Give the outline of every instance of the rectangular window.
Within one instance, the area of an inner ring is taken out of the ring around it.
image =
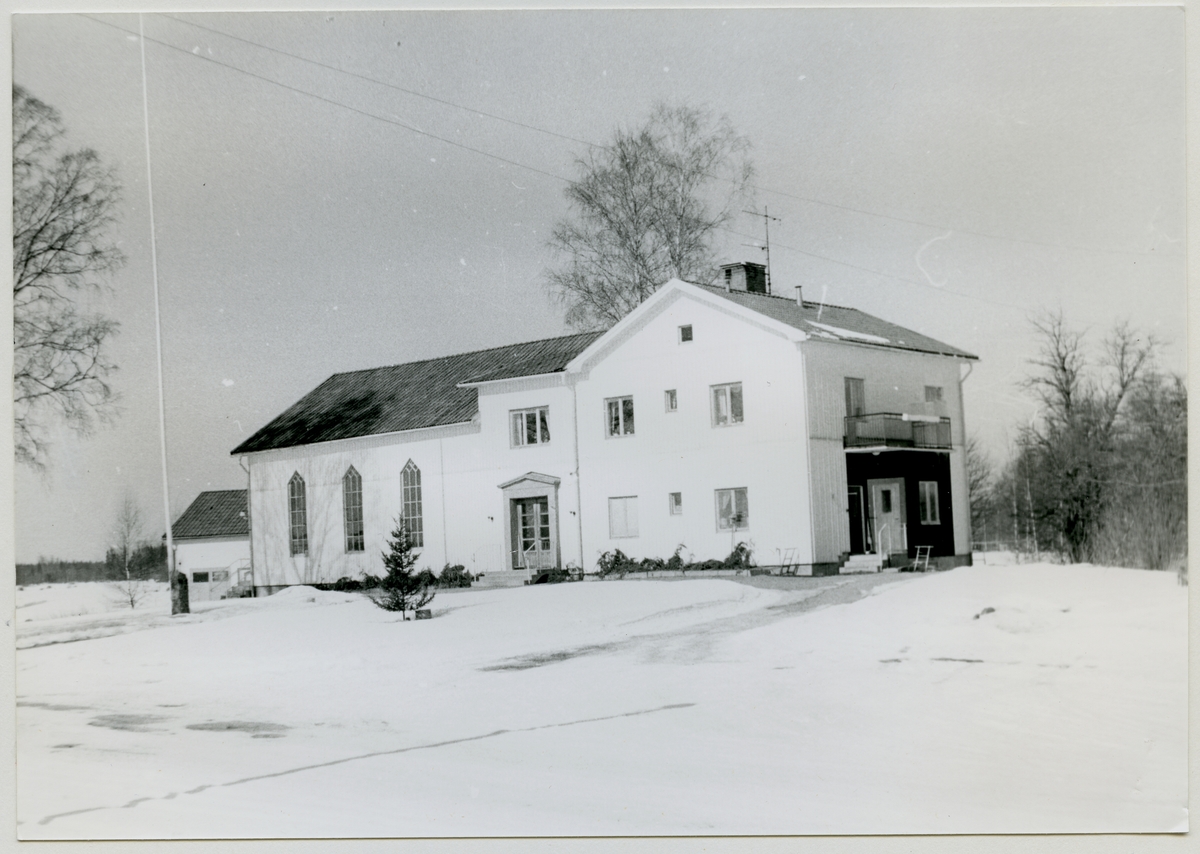
[[[212,572],[212,582],[228,581],[229,577],[229,570],[217,570]]]
[[[845,385],[846,416],[859,416],[865,414],[865,404],[864,379],[847,377],[844,379]]]
[[[718,530],[735,530],[748,528],[748,501],[747,488],[716,489],[716,500],[717,526]]]
[[[692,325],[688,324],[679,326],[679,339],[680,343],[685,343],[693,341],[693,330]]]
[[[193,572],[193,583],[209,583],[209,572],[205,571],[206,572]]]
[[[634,434],[634,412],[633,399],[629,397],[606,399],[607,433],[608,437],[614,437]]]
[[[925,386],[925,402],[939,402],[943,400],[943,387],[937,386]]]
[[[609,520],[610,538],[633,538],[639,536],[638,523],[637,496],[633,496],[609,498]]]
[[[665,391],[665,412],[673,412],[677,411],[677,390],[673,389]]]
[[[550,435],[548,424],[548,407],[543,406],[524,410],[515,410],[510,412],[511,443],[512,447],[549,443]]]
[[[669,505],[670,515],[682,515],[682,497],[680,492],[674,492],[669,494]]]
[[[712,418],[714,427],[742,423],[743,419],[743,406],[742,383],[735,383],[712,386]]]
[[[920,481],[919,486],[920,512],[920,523],[926,525],[940,525],[940,519],[938,493],[938,482]]]

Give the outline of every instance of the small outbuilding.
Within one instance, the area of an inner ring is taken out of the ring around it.
[[[190,601],[207,601],[223,598],[231,589],[254,590],[250,554],[250,530],[246,490],[203,491],[175,522],[172,528],[175,550],[175,568],[187,577]]]

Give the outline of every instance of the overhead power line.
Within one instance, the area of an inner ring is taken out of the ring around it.
[[[456,141],[421,129],[401,121],[372,113],[330,98],[325,97],[250,71],[148,36],[143,36],[145,40],[171,49],[186,55],[245,75],[319,101],[354,112],[360,115],[390,124],[420,135],[520,168],[564,182],[569,184],[569,179]],[[136,33],[114,24],[94,18],[88,15],[80,16],[94,22],[132,35]]]
[[[789,250],[807,256],[893,280],[933,290],[939,293],[951,295],[1027,312],[1028,307],[941,287],[929,282],[851,263],[826,256],[776,241],[772,241],[772,246]],[[719,228],[732,235],[757,240],[755,236],[724,227]]]
[[[553,136],[560,139],[596,148],[594,143],[479,109],[463,105],[332,65],[260,43],[168,14],[160,13],[161,17],[165,17],[180,23],[277,54],[416,97],[482,116],[528,130]]]
[[[146,40],[182,54],[322,102],[446,144],[473,153],[568,184],[569,178],[426,131],[404,122],[368,111],[291,85],[150,36],[140,36]],[[980,296],[952,290],[919,280],[871,268],[834,258],[786,244],[773,241],[774,246],[824,261],[896,281],[931,289],[942,293],[1024,311],[1024,307]],[[80,17],[127,34],[137,36],[137,32],[81,13]],[[721,230],[733,235],[758,240],[756,236],[721,227]]]
[[[1083,252],[1157,258],[1161,256],[1151,252],[1090,247],[1019,238],[932,223],[920,220],[910,219],[816,199],[757,185],[750,185],[756,190],[792,198],[800,201],[903,223],[942,230],[950,230],[956,233],[989,239]]]
[[[169,14],[160,13],[162,17],[270,52],[446,106],[592,148],[603,147],[596,143],[458,103],[384,81],[264,44]],[[942,230],[950,229],[958,233],[988,239],[1083,252],[1148,257],[1164,257],[1151,252],[1093,247],[1022,238],[914,219],[820,199],[757,184],[749,184],[756,191],[777,195],[806,203],[917,226]],[[715,176],[708,176],[721,180],[730,180]]]

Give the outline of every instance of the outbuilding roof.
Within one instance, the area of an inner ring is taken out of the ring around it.
[[[726,291],[722,286],[697,285],[702,289],[798,329],[815,338],[942,355],[965,359],[976,360],[977,356],[906,328],[891,323],[853,308],[805,301],[801,307],[795,299],[743,291]]]
[[[247,490],[203,491],[172,525],[173,540],[214,537],[249,536],[249,521],[247,511]]]
[[[528,342],[387,367],[335,374],[232,451],[234,455],[336,440],[467,422],[478,412],[477,390],[463,384],[559,372],[603,332],[590,332]]]

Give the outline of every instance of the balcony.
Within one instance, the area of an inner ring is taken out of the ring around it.
[[[844,417],[844,448],[873,448],[884,447],[930,449],[951,449],[951,423],[949,418],[943,417],[894,413],[874,413]]]

